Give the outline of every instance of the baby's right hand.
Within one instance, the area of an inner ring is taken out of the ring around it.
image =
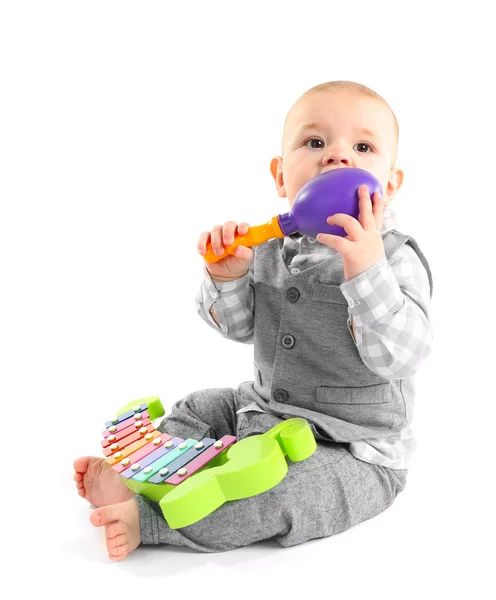
[[[233,255],[228,255],[217,262],[212,263],[205,261],[205,265],[212,279],[216,281],[230,281],[241,278],[249,269],[253,262],[254,256],[253,250],[249,247],[240,245],[236,247]],[[221,256],[226,247],[233,243],[236,234],[245,235],[249,228],[249,224],[242,222],[238,226],[236,222],[230,221],[221,226],[215,226],[211,232],[203,232],[200,236],[198,242],[198,250],[201,255],[205,255],[207,243],[211,242],[212,248],[215,253]]]

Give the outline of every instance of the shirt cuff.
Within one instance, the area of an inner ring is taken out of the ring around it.
[[[230,282],[224,282],[214,281],[206,268],[204,268],[203,285],[203,295],[205,307],[208,313],[211,307],[217,300],[222,293],[227,292],[237,291],[247,285],[249,281],[249,270],[245,275],[240,278]]]
[[[363,325],[369,325],[388,314],[397,312],[403,305],[405,301],[403,293],[385,256],[365,272],[342,284],[340,288],[348,303],[350,315],[353,319],[356,327]]]

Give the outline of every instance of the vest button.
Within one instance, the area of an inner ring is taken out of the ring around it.
[[[274,399],[278,402],[287,402],[289,398],[289,395],[287,391],[283,389],[277,389],[273,394]]]
[[[300,297],[300,293],[297,288],[293,287],[292,287],[288,289],[287,294],[287,298],[290,302],[294,303],[297,302]]]
[[[288,334],[282,337],[282,345],[287,349],[289,349],[293,347],[295,343],[295,341],[294,337]]]

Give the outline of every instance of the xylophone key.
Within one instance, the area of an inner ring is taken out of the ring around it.
[[[127,419],[109,427],[109,428],[102,432],[102,436],[105,438],[111,435],[116,435],[120,431],[125,428],[129,426],[134,422],[141,420],[147,419],[147,418],[151,420],[149,416],[149,413],[146,409],[145,411],[136,413],[131,417]]]
[[[119,474],[128,468],[132,463],[140,461],[172,439],[170,435],[164,433],[157,437],[135,452],[124,458],[117,464],[112,467]]]
[[[150,424],[150,420],[147,417],[146,419],[134,421],[129,421],[131,424],[120,431],[110,435],[102,440],[101,444],[103,448],[107,448],[113,444],[122,440],[128,436],[131,435],[142,428],[147,426]]]
[[[219,454],[234,444],[238,439],[234,436],[226,435],[213,444],[197,457],[186,465],[186,473],[182,474],[177,472],[169,477],[166,481],[168,484],[177,485],[181,483],[193,474],[197,472],[215,458]],[[222,441],[222,445],[218,443]]]
[[[128,467],[119,474],[126,479],[132,478],[140,472],[149,467],[152,468],[146,473],[150,473],[153,468],[152,462],[153,463],[163,456],[173,451],[177,447],[185,441],[183,439],[178,437],[170,439],[169,435],[169,440],[156,449],[148,455],[138,459],[138,452],[124,460],[129,460]]]
[[[129,418],[134,416],[134,414],[147,410],[148,406],[147,404],[142,404],[140,405],[136,405],[133,409],[121,414],[113,419],[104,423],[105,428],[107,429],[113,425],[117,425],[119,423]]]
[[[150,466],[152,467],[151,471],[145,473],[142,471],[133,477],[133,479],[142,482],[148,481],[152,477],[158,472],[162,470],[196,444],[198,443],[196,440],[189,438],[181,443],[169,453],[154,462]]]
[[[107,458],[107,463],[112,466],[120,462],[124,458],[129,456],[147,444],[152,440],[160,435],[160,432],[157,430],[153,430],[140,439],[125,447],[121,450],[116,451],[112,455]]]
[[[141,438],[143,438],[148,433],[152,433],[156,430],[151,423],[147,425],[142,427],[137,431],[117,442],[111,443],[107,448],[103,448],[103,452],[105,456],[109,456],[118,451],[122,452],[125,448]],[[150,441],[149,439],[146,441]]]
[[[165,481],[169,483],[168,478],[181,470],[199,455],[206,451],[211,446],[217,441],[212,438],[204,438],[186,452],[172,462],[167,467],[167,472],[162,473],[162,469],[147,481],[150,483],[155,484],[159,484]]]

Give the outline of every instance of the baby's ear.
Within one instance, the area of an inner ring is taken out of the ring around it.
[[[270,170],[276,184],[278,196],[282,197],[286,197],[286,193],[285,188],[283,177],[283,158],[279,156],[272,158],[270,165]]]
[[[401,169],[397,168],[393,168],[390,172],[386,193],[387,198],[389,201],[388,203],[392,201],[403,183],[404,173]]]

